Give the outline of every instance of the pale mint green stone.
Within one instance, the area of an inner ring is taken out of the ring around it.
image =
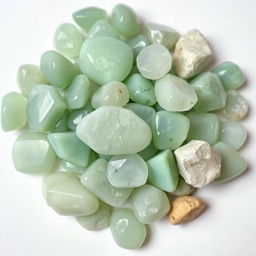
[[[30,64],[26,64],[20,66],[17,73],[17,80],[18,86],[21,92],[26,96],[28,95],[30,89],[36,84],[48,84],[48,82],[46,78],[43,74],[39,66]]]
[[[112,213],[110,223],[110,227],[112,234],[113,237],[118,246],[128,249],[135,249],[140,248],[143,244],[146,237],[146,229],[145,225],[140,222],[139,221],[135,216],[133,212],[129,209],[121,208],[122,209],[117,209]]]
[[[214,180],[214,183],[222,183],[230,180],[242,174],[247,168],[247,163],[243,157],[231,147],[226,144],[222,142],[218,142],[214,147],[221,155],[221,174],[218,178]]]
[[[148,182],[154,186],[164,191],[169,192],[173,192],[176,188],[178,182],[179,174],[173,153],[168,149],[166,149],[150,159],[147,162],[149,170],[148,175]]]
[[[72,16],[75,22],[86,31],[88,32],[93,25],[95,23],[99,20],[107,20],[107,15],[106,11],[100,8],[96,7],[88,7],[79,10],[73,13]]]
[[[66,58],[57,52],[52,50],[46,52],[41,56],[40,65],[42,71],[45,76],[51,85],[58,88],[62,89],[65,88],[70,85],[70,84],[74,78],[79,72],[79,70],[75,67],[73,63],[71,62]]]
[[[114,156],[112,155],[108,155],[98,154],[99,158],[102,158],[108,161]]]
[[[197,189],[192,186],[186,183],[184,179],[180,176],[179,175],[179,180],[176,188],[173,192],[169,193],[176,196],[187,196],[193,194],[196,190]]]
[[[132,67],[133,61],[133,53],[131,47],[125,43],[117,39],[108,37],[93,37],[95,38],[90,38],[85,41],[81,49],[79,62],[81,71],[88,76],[90,80],[98,84],[104,84],[113,81],[123,81],[127,76],[130,72]]]
[[[107,178],[107,168],[108,162],[104,159],[98,159],[90,165],[87,170],[81,177],[81,181],[84,186],[95,195],[100,199],[106,203],[112,206],[118,207],[122,205],[127,199],[131,193],[133,189],[131,188],[116,188],[112,186],[109,182]]]
[[[55,49],[64,55],[70,58],[74,58],[78,56],[79,56],[80,49],[84,40],[83,36],[76,27],[76,26],[70,23],[64,23],[60,25],[59,25],[56,30],[55,32],[53,41]]]
[[[176,149],[181,146],[184,141],[186,140],[188,133],[190,125],[189,119],[184,115],[180,113],[172,113],[165,111],[160,111],[156,113],[156,114],[154,122],[152,123],[152,127],[153,141],[156,148],[160,150],[163,150],[168,148],[172,150]]]
[[[217,142],[219,138],[220,124],[218,117],[218,116],[212,113],[203,113],[191,112],[187,114],[187,116],[190,121],[190,126],[187,138],[187,141],[194,140],[202,140],[207,142],[211,145],[213,145]]]
[[[156,103],[156,99],[154,91],[153,83],[149,80],[145,78],[140,74],[136,73],[138,74],[133,74],[128,77],[125,81],[125,83],[129,92],[129,96],[131,100],[137,103],[143,104],[146,105],[153,105]]]
[[[159,189],[154,187],[154,186],[147,184],[135,189],[131,196],[132,208],[135,215],[142,223],[149,224],[161,219],[169,212],[170,208],[170,204],[167,196],[166,193]]]
[[[88,230],[92,231],[101,230],[109,226],[110,220],[110,218],[112,210],[111,206],[110,206],[105,203],[101,201],[99,201],[99,207],[97,211],[97,212],[87,216],[79,216],[75,217],[78,223],[83,227]]]
[[[2,128],[4,132],[15,130],[23,127],[27,122],[27,115],[26,111],[27,107],[27,100],[22,94],[15,92],[10,92],[3,97],[1,105],[1,122]]]
[[[61,215],[72,216],[81,216],[90,215],[94,213],[98,210],[99,206],[99,202],[97,198],[84,188],[77,177],[68,173],[62,172],[55,172],[45,176],[43,180],[43,194],[46,201],[48,205],[54,209],[57,213]]]
[[[59,120],[51,132],[65,132],[69,130],[68,123],[68,111],[65,111],[64,113]]]
[[[136,58],[140,51],[144,48],[149,45],[149,42],[145,35],[141,34],[139,34],[134,37],[129,39],[127,42],[131,47],[133,51],[134,55],[135,59]]]
[[[27,115],[29,127],[34,130],[38,131],[47,132],[53,130],[56,125],[62,116],[66,108],[65,102],[60,95],[56,88],[46,85],[36,85],[31,88],[28,97]]]
[[[225,105],[226,101],[226,93],[220,80],[217,75],[210,72],[205,72],[193,79],[190,83],[192,85],[196,92],[198,99],[197,103],[194,107],[195,110],[199,112],[206,112],[214,110],[222,109]]]
[[[124,36],[128,38],[134,36],[140,32],[140,21],[133,9],[126,5],[122,4],[119,4],[115,5],[112,11],[111,18],[111,22],[116,29]]]
[[[21,172],[33,174],[38,173],[47,173],[51,171],[55,163],[56,159],[56,155],[49,142],[46,135],[44,134],[32,132],[27,132],[20,135],[17,139],[14,145],[12,152],[12,157],[14,165],[17,170]]]
[[[139,152],[138,151],[138,155],[139,155],[146,161],[153,157],[155,155],[156,155],[158,151],[155,147],[153,143],[153,141],[151,141],[151,143],[143,150]]]

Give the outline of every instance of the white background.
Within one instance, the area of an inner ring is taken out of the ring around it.
[[[15,132],[6,133],[0,132],[0,163],[0,256],[45,256],[124,255],[131,256],[135,255],[210,256],[224,256],[228,255],[237,256],[256,256],[256,180],[255,141],[256,127],[255,123],[256,89],[256,1],[228,0],[210,1],[158,0],[147,1],[137,0],[123,1],[135,9],[143,20],[165,24],[170,26],[182,33],[192,28],[197,28],[203,32],[208,39],[214,51],[217,63],[227,60],[233,61],[239,64],[246,75],[247,83],[240,91],[250,101],[250,113],[243,123],[249,131],[249,140],[240,153],[249,161],[249,168],[247,172],[233,181],[220,185],[211,185],[197,192],[209,205],[207,210],[197,219],[188,224],[177,226],[170,225],[166,219],[152,225],[149,237],[144,247],[138,250],[132,251],[119,248],[114,242],[108,229],[98,232],[90,232],[83,229],[70,217],[61,217],[46,205],[41,192],[41,177],[29,176],[15,171],[11,158],[11,150],[16,136]],[[16,72],[19,65],[30,63],[38,64],[40,56],[43,52],[52,48],[52,36],[56,27],[62,22],[71,21],[71,12],[86,6],[95,5],[110,10],[117,1],[47,0],[38,1],[34,0],[0,0],[0,71],[1,75],[0,96],[10,91],[18,90],[16,84]]]

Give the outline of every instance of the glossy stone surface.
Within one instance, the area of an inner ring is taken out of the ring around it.
[[[158,104],[164,109],[168,111],[176,112],[180,112],[190,110],[196,103],[198,99],[195,91],[193,87],[189,83],[182,79],[178,77],[171,74],[167,74],[167,75],[161,78],[156,81],[154,89]]]
[[[180,196],[187,196],[193,194],[196,190],[196,188],[195,188],[189,184],[186,183],[184,179],[180,176],[179,175],[179,179],[176,189],[174,191],[170,193],[171,195]]]
[[[44,134],[32,132],[27,132],[22,134],[17,138],[12,151],[12,157],[14,165],[17,170],[21,172],[33,174],[38,173],[47,173],[51,171],[55,163],[56,159],[56,155],[49,142],[46,135]]]
[[[66,110],[61,117],[55,126],[51,131],[52,132],[65,132],[69,130],[68,123],[68,111]]]
[[[129,44],[133,51],[134,55],[135,59],[136,58],[140,51],[144,48],[149,45],[149,41],[148,41],[147,37],[144,36],[146,35],[140,34],[137,35],[129,39],[127,42]]]
[[[82,184],[79,182],[78,178],[70,174],[63,172],[55,172],[45,176],[43,180],[43,194],[46,201],[48,205],[54,209],[57,213],[61,215],[72,216],[80,216],[89,215],[94,213],[98,210],[99,206],[99,202],[97,198],[84,188]]]
[[[98,84],[104,84],[113,81],[123,81],[127,76],[130,72],[132,67],[133,61],[133,53],[131,48],[125,43],[117,39],[108,37],[93,37],[95,38],[90,38],[85,41],[81,49],[79,62],[81,70],[84,74],[88,76],[90,80]]]
[[[148,160],[157,154],[158,150],[155,147],[153,141],[151,141],[151,143],[143,150],[139,152],[138,151],[138,155],[139,155],[146,161]]]
[[[2,98],[1,109],[1,122],[2,128],[4,132],[10,131],[21,128],[26,124],[27,120],[27,115],[26,111],[27,105],[27,100],[22,94],[15,92],[11,92],[7,94]]]
[[[171,192],[175,190],[178,182],[179,174],[178,170],[173,153],[168,149],[166,149],[158,154],[147,161],[149,172],[148,182],[154,186],[158,188],[167,192]]]
[[[62,159],[61,158],[60,163],[61,167],[66,171],[71,174],[77,175],[81,175],[82,174],[86,171],[86,167],[82,167],[72,163],[64,160]]]
[[[117,209],[113,212],[111,216],[110,227],[112,234],[113,237],[118,246],[128,249],[136,249],[141,247],[146,237],[146,229],[145,225],[139,222],[133,213],[130,209],[126,209],[122,208],[124,209]]]
[[[119,107],[104,106],[97,109],[83,118],[78,125],[76,131],[77,134],[80,139],[96,152],[100,154],[111,155],[116,155],[137,153],[147,147],[151,140],[152,136],[150,127],[140,118],[130,110]]]

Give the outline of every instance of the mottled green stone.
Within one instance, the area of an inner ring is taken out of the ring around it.
[[[193,194],[196,190],[197,189],[192,186],[186,183],[184,179],[180,176],[179,175],[179,180],[176,188],[173,192],[169,193],[172,195],[179,196],[187,196]]]
[[[151,143],[143,150],[137,153],[139,155],[146,161],[153,157],[153,156],[157,154],[158,150],[155,147],[153,141],[151,141]]]
[[[139,34],[129,39],[127,42],[129,44],[133,51],[134,55],[134,61],[136,60],[135,57],[136,58],[140,51],[144,48],[149,45],[149,42],[146,36],[142,34]]]

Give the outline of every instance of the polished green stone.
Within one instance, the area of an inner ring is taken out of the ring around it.
[[[170,193],[171,195],[178,196],[187,196],[193,194],[196,190],[197,189],[192,186],[186,183],[184,179],[180,176],[179,175],[179,179],[176,189]]]
[[[149,183],[158,188],[167,192],[171,192],[175,190],[178,182],[179,174],[178,170],[173,153],[168,149],[166,149],[150,159],[147,162],[149,170],[148,181]]]
[[[129,39],[127,42],[129,44],[133,51],[134,55],[134,60],[142,49],[149,45],[149,41],[146,36],[142,34],[139,34]]]
[[[146,161],[153,157],[153,156],[157,154],[158,150],[155,147],[153,141],[151,141],[151,143],[143,150],[137,153],[139,155]]]
[[[51,171],[55,163],[56,159],[56,155],[49,142],[46,135],[44,134],[33,132],[27,132],[20,135],[17,139],[14,145],[12,152],[12,156],[14,165],[17,170],[21,172],[33,174],[36,173],[47,173]]]
[[[82,72],[89,77],[89,79],[98,84],[104,84],[113,81],[123,81],[127,76],[130,72],[132,67],[133,61],[133,53],[131,47],[125,43],[117,39],[108,37],[93,37],[95,38],[90,38],[85,41],[81,49],[79,62],[80,66]]]
[[[154,144],[157,149],[163,150],[168,148],[172,150],[176,149],[181,146],[184,141],[186,140],[188,133],[190,125],[189,119],[184,115],[180,113],[173,113],[165,111],[160,111],[156,113],[155,119],[152,125],[152,129],[153,139]]]
[[[27,120],[27,115],[26,111],[27,105],[27,100],[22,94],[15,92],[10,92],[3,97],[1,105],[1,122],[2,128],[4,132],[10,131],[21,128],[26,124]]]
[[[112,234],[113,237],[118,246],[128,249],[136,249],[141,247],[146,237],[146,229],[145,225],[140,222],[138,220],[130,209],[126,209],[122,208],[124,209],[117,209],[112,213],[110,223],[110,227]]]
[[[99,158],[102,158],[108,161],[114,156],[112,155],[108,155],[98,154]]]
[[[46,52],[41,56],[40,65],[42,71],[45,76],[49,82],[53,86],[61,89],[65,88],[70,85],[70,84],[74,78],[79,72],[77,68],[66,58],[57,52],[52,50]]]
[[[65,111],[55,126],[51,131],[52,132],[65,132],[69,130],[68,123],[68,115],[69,117],[68,111]]]

